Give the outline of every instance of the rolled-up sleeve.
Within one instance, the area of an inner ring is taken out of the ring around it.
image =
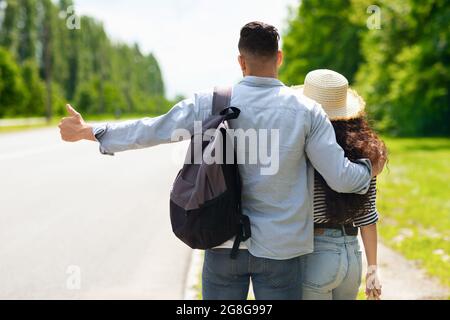
[[[350,161],[345,157],[343,149],[338,145],[333,127],[322,108],[316,104],[310,111],[310,119],[309,131],[306,137],[306,153],[310,161],[314,167],[324,178],[329,186],[336,192],[366,194],[370,186],[372,166],[369,159],[360,159],[354,163]]]
[[[212,94],[204,93],[202,94],[197,94],[192,98],[184,100],[175,105],[168,113],[154,118],[145,118],[114,123],[106,123],[98,124],[93,126],[93,133],[100,145],[100,151],[102,154],[113,155],[117,152],[150,147],[161,144],[173,142],[171,138],[175,130],[179,129],[183,129],[188,131],[192,134],[194,127],[194,122],[204,120],[207,115],[211,113]]]
[[[108,124],[106,123],[103,123],[99,124],[94,124],[92,128],[94,137],[99,143],[99,150],[102,154],[114,156],[114,153],[110,153],[103,149],[100,141],[105,133],[106,133]]]

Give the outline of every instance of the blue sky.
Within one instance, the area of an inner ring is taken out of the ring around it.
[[[144,52],[153,52],[158,60],[162,69],[168,97],[172,97],[179,93],[188,96],[197,91],[211,88],[216,85],[225,85],[233,83],[240,79],[241,74],[237,61],[237,44],[240,28],[249,21],[258,20],[274,24],[281,31],[285,28],[288,15],[288,6],[297,6],[298,0],[145,0],[75,0],[76,9],[78,13],[92,16],[102,21],[109,35],[115,40],[131,43],[136,41]]]

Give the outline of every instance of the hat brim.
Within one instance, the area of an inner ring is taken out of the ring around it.
[[[353,90],[349,88],[347,91],[347,101],[346,106],[333,108],[334,107],[326,107],[322,106],[322,107],[326,113],[330,120],[347,120],[357,118],[364,114],[365,106],[365,101]],[[304,85],[299,85],[291,88],[298,91],[304,95],[303,91],[304,89]],[[306,96],[306,94],[305,97],[310,98]]]

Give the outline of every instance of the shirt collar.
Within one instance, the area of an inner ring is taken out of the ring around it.
[[[250,86],[259,87],[267,87],[284,86],[284,84],[279,80],[275,78],[264,77],[250,76],[246,76],[238,83]]]

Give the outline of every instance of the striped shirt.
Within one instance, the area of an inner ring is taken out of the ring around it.
[[[365,205],[369,207],[365,214],[360,215],[353,220],[353,226],[360,227],[370,225],[376,223],[378,220],[378,213],[376,207],[376,179],[377,178],[373,177],[368,191],[369,197],[369,202]],[[327,223],[326,212],[325,191],[321,185],[318,177],[317,172],[315,172],[314,195],[314,223]]]

